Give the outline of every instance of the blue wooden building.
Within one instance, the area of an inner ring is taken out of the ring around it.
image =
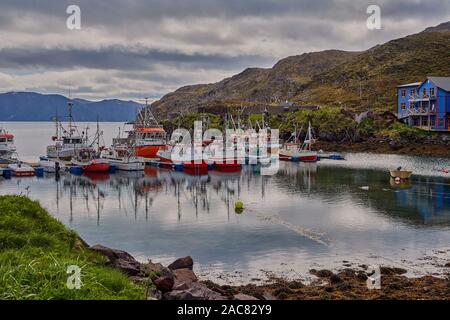
[[[406,124],[427,130],[438,131],[450,131],[450,77],[428,77],[422,82],[413,83],[401,85],[397,87],[397,110],[398,118]]]

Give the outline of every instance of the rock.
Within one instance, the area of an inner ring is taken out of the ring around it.
[[[177,269],[173,271],[175,283],[173,288],[178,288],[184,284],[188,287],[190,287],[193,283],[198,281],[197,277],[193,271],[189,269]]]
[[[402,268],[394,267],[381,267],[380,270],[381,274],[384,275],[401,275],[407,273],[407,270],[406,270]]]
[[[206,285],[196,282],[195,281],[189,289],[185,290],[174,290],[167,293],[163,295],[163,299],[168,300],[226,300],[226,298],[218,293],[211,290],[206,287]]]
[[[122,271],[131,276],[136,276],[140,274],[140,263],[133,258],[130,254],[124,251],[113,249],[100,245],[96,245],[89,248],[94,251],[99,253],[105,257],[106,257],[108,264]]]
[[[240,293],[233,296],[234,301],[235,300],[248,301],[260,300],[252,296]]]
[[[323,269],[325,270],[320,270],[316,271],[313,273],[312,274],[320,278],[327,278],[332,276],[334,274],[329,270]]]
[[[174,285],[174,278],[172,277],[166,276],[162,276],[153,281],[157,289],[164,293],[168,292],[172,290]]]
[[[450,261],[448,264],[447,262],[444,266],[444,267],[449,268],[450,268]]]
[[[188,269],[192,270],[193,268],[193,260],[189,255],[188,257],[180,258],[178,259],[168,266],[168,268],[172,270],[183,269]]]
[[[173,278],[174,276],[173,271],[159,263],[154,263],[150,260],[146,263],[141,265],[141,270],[146,276],[150,277],[153,281],[160,277],[164,276]]]
[[[333,274],[334,275],[331,275],[329,279],[330,279],[330,283],[333,284],[337,284],[343,282],[342,278],[337,275]]]
[[[162,292],[157,289],[158,288],[152,287],[148,289],[147,294],[147,300],[161,300],[162,298]]]

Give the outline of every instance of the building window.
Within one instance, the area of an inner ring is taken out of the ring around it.
[[[434,88],[430,88],[430,96],[434,96],[435,94],[435,89]]]
[[[414,102],[410,102],[410,106],[409,104],[410,109],[414,109],[415,105],[414,107]]]
[[[427,125],[428,127],[428,118],[427,117],[423,117],[422,120],[422,126],[426,127]]]
[[[416,90],[415,89],[411,89],[410,92],[410,96],[412,97],[416,96],[415,95]]]
[[[439,118],[438,121],[438,127],[444,127],[445,126],[444,123],[444,119],[443,118]]]
[[[406,97],[406,89],[402,89],[401,91],[401,95],[402,97]]]
[[[406,103],[401,103],[401,109],[404,110],[406,109]]]
[[[411,125],[415,126],[419,126],[420,124],[420,119],[418,117],[414,117],[412,122],[414,123]]]
[[[436,121],[436,117],[434,116],[430,116],[430,126],[435,126]]]
[[[427,94],[427,92],[426,88],[423,88],[422,93],[424,98]]]

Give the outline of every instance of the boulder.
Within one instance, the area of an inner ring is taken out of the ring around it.
[[[175,279],[174,289],[180,288],[184,284],[188,287],[190,287],[193,283],[198,281],[198,279],[194,272],[192,270],[188,269],[184,268],[186,269],[178,269],[174,270],[174,281]]]
[[[168,266],[168,268],[172,270],[183,269],[188,269],[192,270],[193,268],[193,261],[192,257],[188,256],[189,257],[180,258],[178,259]]]
[[[159,290],[164,293],[168,292],[172,290],[174,285],[174,279],[173,277],[163,276],[154,280],[153,282],[158,290]]]
[[[240,293],[233,296],[234,301],[235,300],[245,301],[249,301],[260,300],[252,296]]]
[[[107,263],[112,266],[118,269],[131,276],[136,276],[140,274],[140,263],[133,258],[130,254],[126,252],[121,250],[113,249],[100,245],[91,246],[90,249],[101,254],[107,259]]]
[[[225,297],[214,291],[208,289],[206,285],[196,282],[188,289],[184,290],[174,290],[167,293],[163,295],[163,300],[227,300]]]
[[[314,275],[320,278],[324,278],[331,277],[333,274],[333,272],[329,270],[324,269],[322,270],[317,270],[319,271],[313,270],[309,271]]]
[[[173,271],[159,263],[153,263],[150,259],[148,262],[141,265],[141,271],[146,275],[144,276],[150,277],[153,281],[160,277],[164,276],[173,278],[174,276]]]

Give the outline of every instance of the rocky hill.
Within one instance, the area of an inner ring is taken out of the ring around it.
[[[435,27],[431,27],[420,33],[397,39],[362,52],[350,52],[331,50],[303,54],[286,58],[280,61],[271,69],[250,68],[230,78],[211,84],[187,86],[165,96],[151,105],[160,116],[168,116],[181,110],[185,112],[195,112],[200,108],[225,110],[225,106],[232,107],[244,104],[248,106],[276,105],[286,100],[299,104],[344,107],[355,112],[374,109],[394,111],[395,101],[395,88],[398,84],[423,80],[427,76],[450,76],[449,54],[450,50],[450,21]]]

